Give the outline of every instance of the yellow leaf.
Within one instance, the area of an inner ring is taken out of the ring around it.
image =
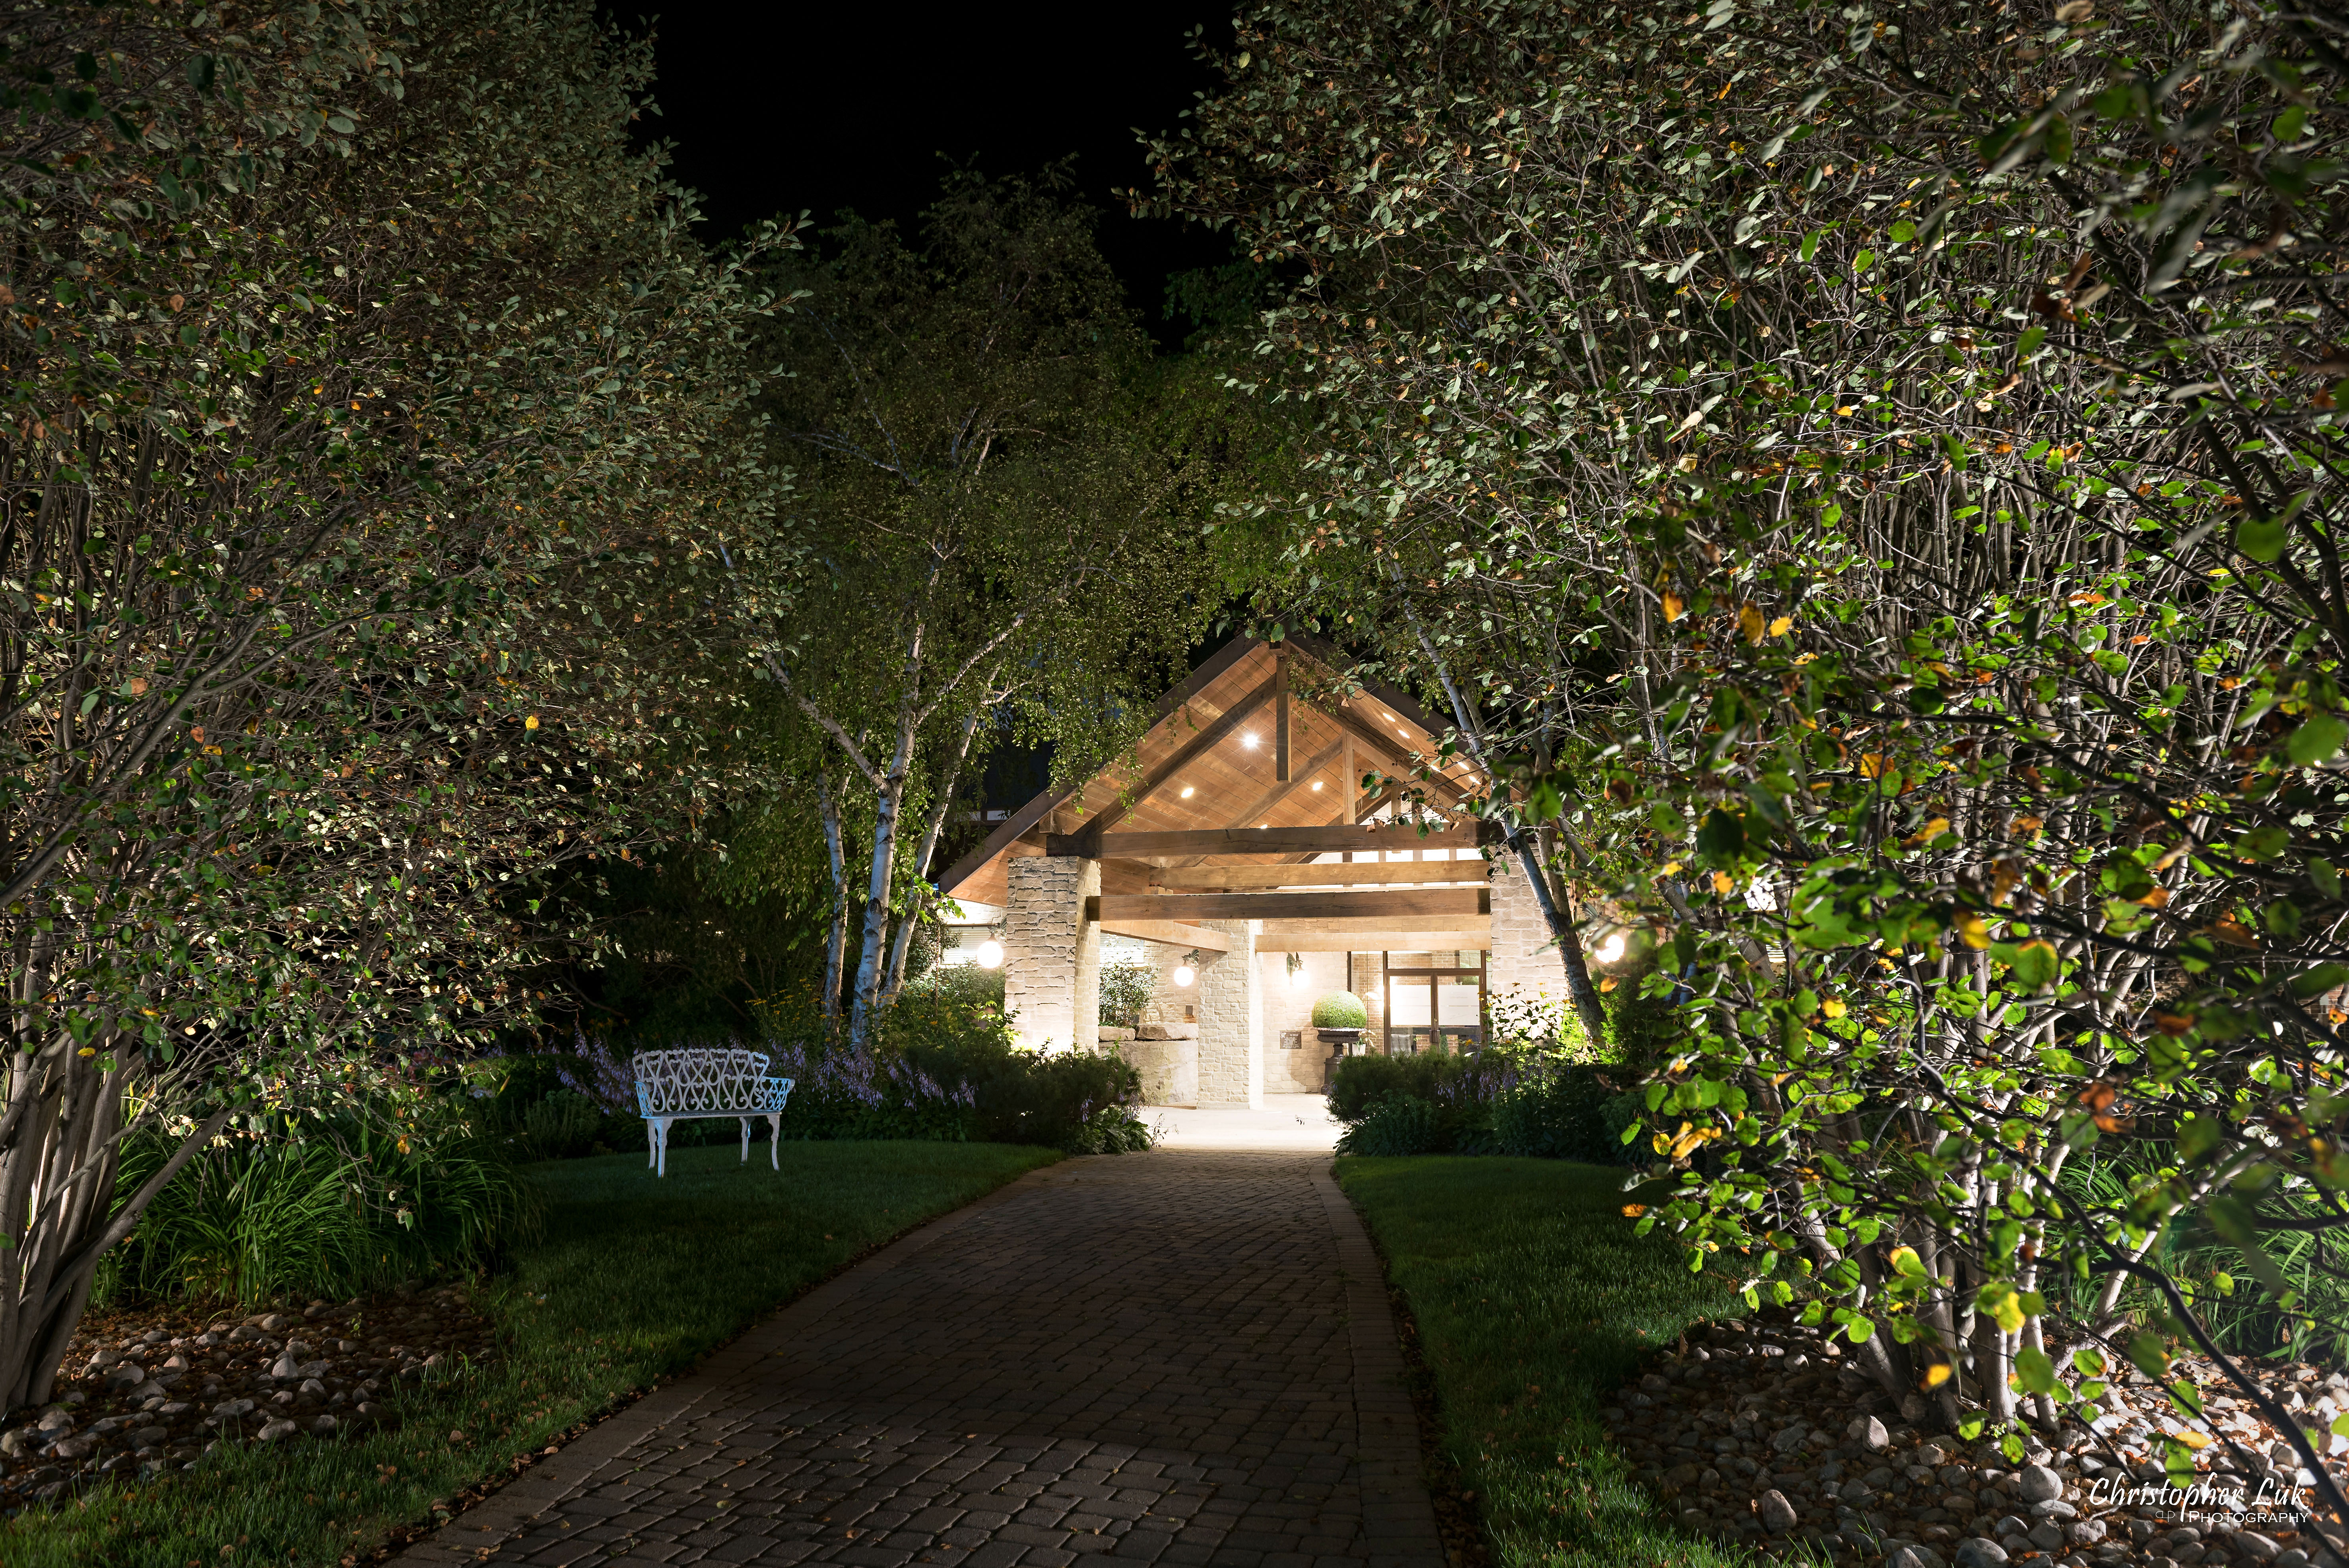
[[[1785,635],[1793,626],[1793,618],[1789,615],[1781,615],[1771,622],[1767,634],[1773,637]]]
[[[1675,622],[1682,617],[1685,610],[1684,601],[1678,594],[1667,592],[1662,597],[1662,605],[1668,622]]]
[[[1873,779],[1881,777],[1885,771],[1887,759],[1883,753],[1867,753],[1860,758],[1859,769],[1863,777]]]
[[[1839,998],[1829,997],[1822,1003],[1822,1012],[1830,1019],[1841,1018],[1846,1016],[1847,1009],[1847,1004]]]
[[[1952,1377],[1952,1368],[1949,1363],[1938,1363],[1927,1367],[1924,1376],[1924,1386],[1929,1389],[1938,1387]]]
[[[539,726],[539,720],[537,715],[532,715],[525,717],[525,730],[535,730]]]
[[[1765,620],[1758,608],[1749,603],[1741,607],[1738,617],[1741,631],[1749,644],[1758,644],[1765,634]]]
[[[1978,913],[1966,913],[1961,914],[1953,923],[1953,927],[1966,945],[1978,950],[1987,948],[1992,941],[1984,922]]]
[[[1599,988],[1602,993],[1611,992],[1617,986],[1617,979],[1611,975],[1602,979]]]
[[[1639,1203],[1629,1203],[1622,1206],[1621,1212],[1624,1217],[1637,1219],[1646,1212],[1646,1205]]]
[[[1716,895],[1726,897],[1733,892],[1735,886],[1734,879],[1725,872],[1717,871],[1712,874],[1712,885]]]
[[[1992,1316],[2003,1331],[2010,1333],[2019,1332],[2024,1325],[2025,1317],[2019,1293],[2010,1291],[2000,1300],[1992,1310]]]
[[[2171,1434],[2178,1441],[2192,1449],[2199,1450],[2209,1446],[2214,1439],[2209,1435],[2197,1430],[2182,1429]]]
[[[1904,1245],[1893,1250],[1889,1255],[1889,1260],[1897,1272],[1903,1274],[1920,1276],[1925,1273],[1920,1254],[1911,1247]]]

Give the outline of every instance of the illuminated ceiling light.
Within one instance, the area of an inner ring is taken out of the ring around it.
[[[1192,798],[1195,791],[1195,786],[1185,785],[1179,792],[1179,798],[1186,799]]]
[[[1391,713],[1384,713],[1382,717],[1391,722],[1395,722],[1395,717]]]
[[[1255,749],[1259,744],[1258,737],[1254,732],[1245,732],[1242,737],[1242,743],[1245,748]]]
[[[1323,786],[1321,780],[1314,780],[1310,786],[1311,790],[1318,791],[1321,789]]]
[[[1005,953],[1002,944],[990,938],[979,945],[976,956],[976,961],[979,967],[991,970],[1000,966],[1004,960]]]

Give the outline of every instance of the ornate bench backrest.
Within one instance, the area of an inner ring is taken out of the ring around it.
[[[632,1059],[641,1111],[646,1117],[736,1112],[756,1115],[781,1109],[768,1076],[769,1056],[746,1049],[680,1048],[636,1054]]]

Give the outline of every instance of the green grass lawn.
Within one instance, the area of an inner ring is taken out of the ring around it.
[[[287,1448],[217,1449],[194,1470],[97,1491],[52,1511],[29,1510],[0,1527],[0,1562],[13,1567],[232,1568],[240,1563],[331,1566],[369,1554],[392,1528],[430,1520],[434,1505],[489,1478],[514,1474],[514,1461],[630,1394],[678,1372],[876,1243],[1061,1157],[1053,1150],[995,1145],[874,1142],[783,1144],[780,1175],[769,1170],[763,1147],[742,1167],[735,1145],[672,1149],[666,1181],[655,1181],[639,1153],[534,1167],[550,1204],[540,1237],[517,1252],[511,1269],[479,1294],[509,1349],[503,1359],[401,1400],[402,1429],[340,1441],[296,1440]]]
[[[1752,1553],[1687,1537],[1670,1524],[1646,1492],[1630,1486],[1598,1418],[1601,1395],[1619,1385],[1654,1346],[1672,1342],[1689,1323],[1743,1305],[1710,1276],[1692,1276],[1668,1240],[1633,1236],[1617,1170],[1526,1158],[1340,1159],[1336,1176],[1364,1217],[1413,1315],[1441,1411],[1443,1447],[1486,1525],[1497,1568],[1561,1565],[1692,1568],[1754,1562]]]

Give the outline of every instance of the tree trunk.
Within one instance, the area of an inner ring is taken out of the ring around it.
[[[889,902],[894,889],[895,860],[900,830],[904,795],[916,742],[917,720],[911,711],[901,714],[895,754],[878,790],[861,949],[850,1015],[849,1037],[852,1049],[866,1049],[874,1015],[877,1009],[887,952]]]
[[[823,1013],[827,1020],[837,1023],[841,1013],[842,984],[848,917],[848,892],[843,841],[839,810],[830,789],[828,775],[820,772],[817,779],[818,799],[833,888],[833,906],[830,921],[822,984]]]
[[[911,943],[921,915],[936,894],[927,882],[928,872],[950,812],[954,791],[984,709],[975,706],[965,720],[955,754],[949,763],[915,856],[910,872],[920,884],[899,924],[893,944],[884,995],[885,999],[894,997],[903,985]]]
[[[1558,949],[1568,995],[1594,1050],[1606,1048],[1606,1020],[1603,1006],[1590,976],[1578,930],[1570,907],[1564,904],[1550,885],[1541,862],[1537,834],[1521,826],[1511,830],[1509,843]]]
[[[220,1109],[195,1127],[160,1170],[115,1210],[115,1186],[123,1134],[122,1111],[133,1074],[142,1062],[139,1041],[119,1036],[102,1039],[91,1057],[81,1057],[73,1037],[60,1034],[5,1065],[5,1109],[0,1111],[0,1213],[7,1216],[0,1233],[0,1406],[7,1409],[47,1402],[54,1391],[60,1362],[88,1299],[97,1266],[108,1250],[127,1236],[158,1192],[225,1124],[232,1111]],[[141,1096],[152,1101],[160,1086],[146,1084]]]

